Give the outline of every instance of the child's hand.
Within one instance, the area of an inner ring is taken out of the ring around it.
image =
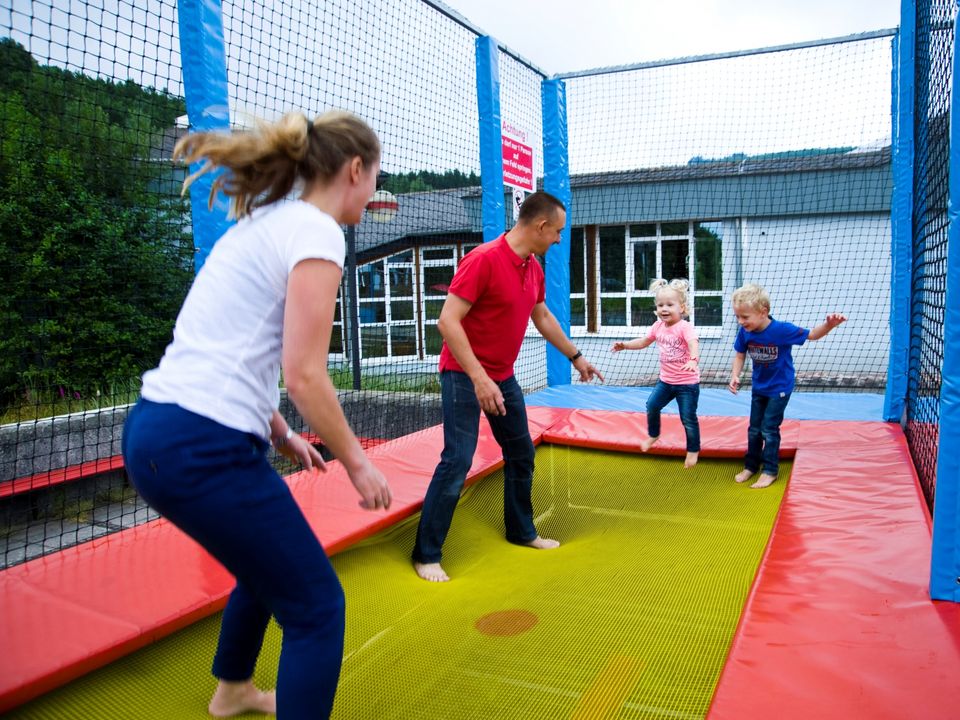
[[[698,360],[688,360],[681,369],[684,371],[695,371],[698,367]]]
[[[617,341],[611,348],[611,352],[618,352],[627,349],[626,343],[621,341]]]
[[[842,314],[838,313],[831,313],[826,316],[826,323],[831,330],[847,320],[846,316]]]
[[[732,377],[728,384],[728,388],[731,393],[736,394],[738,393],[740,386],[740,381],[739,377]]]

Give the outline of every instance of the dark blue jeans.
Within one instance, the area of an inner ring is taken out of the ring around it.
[[[426,493],[419,523],[413,555],[414,561],[424,563],[440,562],[444,543],[477,446],[481,408],[471,380],[463,372],[443,371],[441,375],[444,445],[439,462]],[[494,437],[502,449],[504,461],[504,515],[507,541],[526,544],[538,537],[533,522],[533,510],[531,496],[535,449],[530,435],[522,389],[512,376],[498,384],[503,395],[506,415],[500,416],[487,415]]]
[[[745,469],[754,472],[761,468],[763,473],[776,476],[778,472],[779,460],[779,449],[781,440],[780,429],[784,416],[785,409],[790,398],[790,394],[786,394],[781,397],[769,397],[753,394],[751,401],[751,410],[748,434],[748,447],[744,464]]]
[[[154,508],[201,545],[236,577],[237,583],[225,608],[212,674],[225,681],[250,680],[270,616],[274,615],[284,632],[277,681],[277,717],[281,720],[328,717],[331,711],[342,662],[345,606],[343,591],[323,549],[286,485],[266,459],[267,442],[256,436],[231,429],[177,406],[141,400],[126,419],[122,444],[126,470],[141,496]]]
[[[700,384],[674,385],[659,380],[648,397],[646,405],[647,413],[648,434],[651,438],[660,436],[661,426],[661,411],[671,400],[676,399],[681,421],[684,427],[686,436],[686,452],[700,452],[700,429],[697,414]]]

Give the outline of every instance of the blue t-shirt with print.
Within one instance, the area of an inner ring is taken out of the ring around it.
[[[791,346],[804,344],[810,333],[809,329],[801,328],[790,323],[777,321],[771,317],[771,323],[761,332],[749,332],[740,327],[734,342],[734,350],[739,353],[746,353],[752,360],[752,393],[768,397],[782,396],[793,392],[795,377]]]

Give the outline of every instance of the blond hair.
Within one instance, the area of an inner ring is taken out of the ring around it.
[[[655,300],[660,291],[669,290],[677,294],[681,306],[685,309],[689,308],[688,301],[689,282],[685,279],[675,279],[668,281],[665,279],[659,278],[652,281],[649,287],[649,291],[654,293]]]
[[[733,292],[732,297],[732,305],[735,307],[742,306],[756,310],[765,310],[769,313],[770,307],[770,300],[769,295],[765,289],[759,285],[748,282]]]
[[[309,184],[314,181],[329,182],[350,159],[359,156],[365,167],[369,167],[380,159],[380,143],[374,131],[360,118],[346,111],[334,110],[325,113],[311,121],[302,112],[290,112],[274,123],[260,122],[254,131],[191,133],[177,142],[172,157],[192,163],[204,158],[204,165],[185,179],[183,189],[184,193],[199,176],[219,168],[227,170],[213,182],[209,198],[211,208],[218,191],[231,199],[230,215],[239,219],[256,208],[274,203],[289,194],[299,179]]]

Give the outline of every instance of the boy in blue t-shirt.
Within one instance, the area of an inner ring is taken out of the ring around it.
[[[768,293],[760,285],[746,284],[732,294],[732,304],[740,327],[734,342],[735,355],[733,360],[729,390],[735,394],[739,391],[741,373],[748,353],[752,361],[752,396],[747,451],[745,457],[744,469],[735,476],[736,482],[741,483],[749,479],[762,467],[762,474],[750,488],[766,488],[777,478],[781,427],[785,409],[794,388],[795,374],[791,349],[793,345],[801,345],[807,340],[816,341],[847,319],[843,314],[829,313],[824,323],[810,330],[776,320],[769,315],[770,301]]]

